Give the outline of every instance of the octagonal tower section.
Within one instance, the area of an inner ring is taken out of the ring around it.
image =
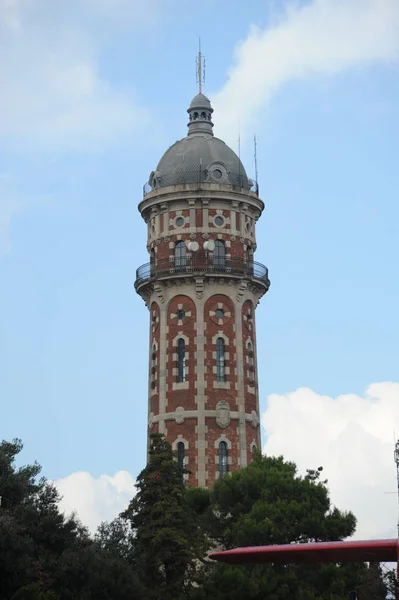
[[[148,229],[147,249],[151,260],[137,269],[135,287],[149,309],[150,321],[148,411],[148,433],[162,432],[175,450],[177,460],[191,472],[186,478],[190,486],[212,487],[216,479],[249,463],[255,449],[260,447],[260,430],[255,316],[256,307],[270,285],[267,268],[253,259],[256,248],[256,224],[264,208],[256,183],[249,179],[239,158],[224,142],[213,136],[212,109],[209,98],[199,93],[189,107],[188,135],[167,150],[144,188],[144,197],[138,207]]]

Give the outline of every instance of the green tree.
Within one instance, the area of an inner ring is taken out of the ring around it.
[[[103,522],[98,528],[95,536],[95,540],[100,549],[117,555],[126,560],[132,565],[134,561],[134,536],[130,521],[121,516],[119,516],[110,522]]]
[[[134,570],[130,562],[111,546],[105,547],[100,538],[93,541],[74,515],[66,518],[59,510],[59,495],[55,487],[42,478],[38,479],[41,469],[37,463],[17,468],[16,460],[23,447],[19,439],[10,443],[3,441],[0,445],[0,494],[2,498],[0,509],[0,564],[1,600],[117,600],[142,600]]]
[[[283,459],[263,456],[259,452],[250,465],[217,481],[207,500],[204,492],[197,494],[189,493],[191,506],[195,507],[209,536],[216,540],[221,547],[228,548],[248,546],[342,540],[354,533],[357,520],[351,512],[343,512],[331,506],[326,481],[320,481],[322,468],[308,471],[305,477],[298,476],[296,465]],[[350,590],[363,590],[368,575],[366,566],[354,564],[337,565],[328,563],[320,565],[269,565],[235,566],[219,564],[211,564],[201,587],[193,592],[194,599],[231,600],[263,600],[267,598],[278,600],[293,598],[297,600],[348,600]],[[374,572],[374,600],[384,600],[386,588],[381,583],[381,577]]]
[[[144,590],[143,598],[148,599],[176,600],[182,595],[188,593],[198,573],[198,561],[204,554],[206,542],[200,529],[197,517],[186,500],[183,478],[183,471],[175,460],[171,447],[161,434],[151,435],[151,444],[148,464],[136,480],[137,493],[122,516],[131,523],[132,529],[135,533],[134,544],[134,562]]]

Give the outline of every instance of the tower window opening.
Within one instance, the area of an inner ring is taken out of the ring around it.
[[[175,260],[175,268],[178,270],[184,270],[186,265],[186,245],[184,241],[178,241],[175,246],[174,258]]]
[[[252,384],[255,380],[254,366],[253,355],[253,349],[252,344],[250,341],[247,346],[247,354],[248,374],[248,379]]]
[[[224,440],[219,443],[219,477],[222,478],[228,473],[228,451],[227,444]]]
[[[221,382],[225,382],[225,342],[223,338],[219,337],[216,341],[216,377],[217,381]]]
[[[213,266],[217,268],[221,268],[225,267],[226,257],[225,243],[221,240],[216,240],[215,243],[215,247],[213,253]]]
[[[185,347],[185,343],[184,339],[180,338],[177,344],[178,366],[178,382],[181,383],[186,381],[186,368]]]
[[[156,261],[155,249],[151,249],[150,256],[150,270],[152,273],[155,267]]]
[[[245,258],[246,262],[246,267],[247,273],[252,273],[253,269],[253,251],[251,247],[252,246],[248,246],[246,250]]]
[[[151,368],[151,388],[153,391],[156,387],[156,369],[157,349],[155,343],[152,347],[152,351],[151,360],[152,363]]]
[[[251,447],[251,459],[250,457],[251,462],[253,461],[255,457],[255,453],[257,449],[256,445],[254,444],[252,444]]]
[[[206,119],[206,113],[205,112],[201,112],[201,117],[202,119]]]
[[[183,442],[178,442],[177,447],[177,461],[179,466],[183,471],[184,467],[185,451],[185,446]]]
[[[180,320],[184,319],[185,315],[185,311],[183,309],[179,309],[177,312],[177,316],[179,320]]]

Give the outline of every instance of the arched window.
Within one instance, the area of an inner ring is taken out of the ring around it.
[[[255,377],[254,368],[254,359],[252,343],[248,341],[247,348],[247,353],[248,373],[248,377],[250,382],[254,382]]]
[[[216,341],[216,377],[217,381],[221,382],[225,382],[225,342],[223,338],[219,337]]]
[[[227,444],[224,440],[219,443],[219,477],[222,478],[228,473],[228,451]]]
[[[246,250],[246,257],[245,255],[246,267],[247,273],[251,273],[253,270],[253,252],[251,246],[248,246]]]
[[[155,389],[156,385],[156,367],[157,349],[155,343],[152,347],[152,351],[151,360],[152,364],[151,373],[151,389]]]
[[[178,382],[185,382],[186,378],[186,371],[185,348],[185,343],[184,339],[180,338],[177,343],[178,366]]]
[[[213,265],[216,269],[221,268],[222,270],[225,266],[226,260],[226,254],[225,245],[223,241],[221,240],[216,240],[215,243],[215,247],[213,253]]]
[[[249,265],[252,262],[253,256],[251,245],[246,248],[246,260]]]
[[[175,246],[175,251],[174,255],[175,261],[175,268],[178,270],[183,270],[184,272],[186,265],[186,245],[184,241],[178,241]]]
[[[178,464],[181,469],[184,469],[185,448],[185,446],[183,442],[178,442],[177,447],[177,460]]]

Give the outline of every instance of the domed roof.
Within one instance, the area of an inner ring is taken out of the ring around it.
[[[190,108],[205,107],[212,110],[213,113],[213,110],[210,101],[208,97],[201,93],[198,93],[193,99],[190,104]]]
[[[234,151],[221,140],[213,136],[213,124],[211,119],[213,111],[209,99],[203,94],[199,92],[193,99],[187,111],[189,114],[188,135],[171,146],[162,157],[155,171],[151,173],[149,183],[153,189],[187,183],[200,183],[209,182],[234,185],[249,189],[252,185],[239,158]]]
[[[229,184],[249,188],[248,179],[244,167],[236,154],[221,139],[207,135],[198,135],[186,137],[172,145],[165,153],[161,159],[150,183],[156,188],[186,183],[212,182]]]

